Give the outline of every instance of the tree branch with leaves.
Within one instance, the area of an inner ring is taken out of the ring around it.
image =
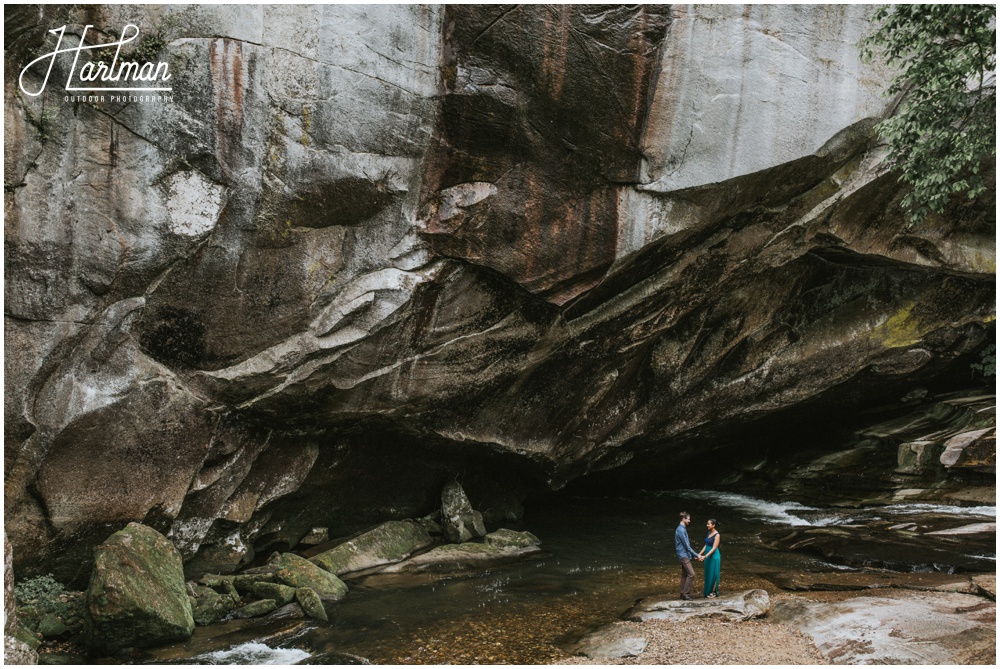
[[[879,6],[873,17],[874,29],[861,43],[862,57],[869,61],[878,56],[899,72],[888,88],[887,95],[901,97],[895,113],[879,124],[877,129],[889,148],[889,165],[911,189],[902,202],[914,224],[922,220],[931,212],[943,213],[954,195],[964,193],[971,200],[987,191],[979,170],[983,161],[996,155],[995,5],[943,5],[903,5]]]

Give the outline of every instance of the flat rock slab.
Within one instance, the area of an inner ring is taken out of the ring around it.
[[[449,544],[437,547],[428,552],[409,558],[403,562],[387,566],[379,573],[399,573],[446,572],[478,569],[517,560],[541,551],[537,546],[517,547],[499,547],[493,545],[467,542],[460,544]]]
[[[401,561],[416,551],[431,545],[433,541],[427,531],[418,523],[411,521],[389,521],[312,558],[313,563],[338,576],[382,565]]]
[[[765,615],[770,607],[769,596],[765,590],[757,589],[724,597],[697,599],[686,601],[677,599],[676,596],[662,596],[647,598],[639,601],[624,617],[629,620],[641,622],[649,620],[666,620],[678,622],[697,617],[719,617],[734,621],[742,621]]]
[[[615,632],[615,625],[612,624],[604,627],[582,638],[567,650],[574,654],[582,655],[594,660],[606,660],[637,656],[644,651],[648,643],[646,639],[641,637],[618,638]]]
[[[802,600],[786,600],[776,603],[769,617],[769,621],[793,626],[809,636],[829,662],[836,664],[977,664],[994,661],[996,644],[995,604],[981,597],[961,593],[917,592],[898,591],[886,596],[873,597],[861,596],[841,602],[814,602]]]
[[[847,572],[821,573],[799,572],[801,573],[782,573],[767,576],[768,580],[784,590],[799,591],[846,591],[885,588],[896,588],[956,592],[974,594],[974,589],[969,576],[934,573]]]

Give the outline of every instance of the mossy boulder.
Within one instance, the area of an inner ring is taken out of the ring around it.
[[[256,582],[251,589],[251,594],[255,597],[262,599],[274,599],[280,607],[289,603],[295,599],[296,595],[296,589],[292,587],[278,583],[266,582]]]
[[[433,541],[426,529],[415,521],[389,521],[312,558],[313,563],[334,574],[338,575],[401,561],[419,549],[429,546]]]
[[[44,616],[39,622],[37,630],[42,636],[49,639],[59,637],[66,635],[70,632],[70,629],[56,614],[50,613]]]
[[[521,548],[540,545],[540,541],[536,536],[529,532],[520,532],[503,528],[489,534],[484,537],[484,542],[488,545],[501,548]]]
[[[300,588],[295,591],[295,597],[302,609],[309,618],[315,619],[324,622],[328,622],[328,617],[322,601],[318,594],[310,588]]]
[[[253,602],[235,610],[231,616],[237,619],[259,617],[267,614],[277,609],[277,602],[272,599],[266,599]]]
[[[192,589],[195,594],[195,598],[193,614],[196,624],[201,625],[209,625],[220,621],[230,614],[239,604],[239,596],[234,592],[228,592],[220,593],[212,588],[201,585],[193,585]],[[230,589],[232,584],[227,583]]]
[[[270,583],[275,581],[275,574],[267,573],[260,573],[256,574],[242,574],[234,577],[233,584],[236,589],[239,593],[244,595],[253,593],[254,587],[259,583]]]
[[[283,553],[273,563],[277,568],[275,575],[279,581],[287,585],[297,588],[307,587],[312,589],[322,598],[336,601],[342,599],[348,592],[347,586],[335,575],[319,567],[306,559],[290,553]]]
[[[24,644],[33,651],[38,649],[41,644],[40,634],[22,623],[18,622],[12,631],[12,636],[18,641]]]
[[[201,577],[201,583],[211,588],[220,594],[232,597],[233,601],[239,603],[240,599],[240,594],[233,582],[235,581],[235,576],[225,576],[211,575]]]
[[[86,643],[93,650],[105,653],[114,653],[129,647],[148,647],[186,639],[192,635],[195,625],[192,607],[186,591],[181,556],[171,542],[155,530],[137,523],[130,523],[126,528],[116,533],[95,549],[95,565],[87,594]]]

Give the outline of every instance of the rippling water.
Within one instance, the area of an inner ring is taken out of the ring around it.
[[[995,507],[959,508],[924,504],[898,504],[867,509],[822,509],[795,503],[776,503],[736,494],[702,490],[683,490],[669,492],[641,491],[630,497],[600,498],[564,498],[527,506],[522,528],[532,531],[543,541],[543,554],[524,562],[462,575],[378,575],[350,581],[350,597],[330,608],[331,624],[313,627],[296,636],[292,648],[277,650],[305,652],[319,661],[329,653],[359,656],[380,664],[415,663],[545,663],[562,655],[559,647],[599,625],[616,619],[640,597],[675,592],[679,568],[672,545],[680,509],[692,513],[691,540],[696,549],[703,540],[706,519],[718,518],[723,539],[722,590],[761,586],[764,575],[778,571],[824,571],[846,569],[809,555],[769,548],[760,537],[776,529],[852,525],[933,515],[963,516],[953,524],[995,521]],[[199,655],[198,661],[216,663],[266,663],[274,659],[262,645],[246,644]],[[995,569],[995,553],[975,547],[987,571]]]
[[[295,648],[273,648],[259,642],[247,642],[231,648],[202,654],[191,658],[198,664],[242,664],[265,665],[283,665],[294,664],[309,657],[311,653]]]

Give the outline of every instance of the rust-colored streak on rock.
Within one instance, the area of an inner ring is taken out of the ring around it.
[[[545,30],[543,39],[542,68],[543,75],[542,82],[547,89],[547,93],[555,100],[561,97],[566,68],[566,63],[570,29],[569,22],[569,8],[565,6],[549,8],[545,15]]]
[[[492,267],[552,304],[562,305],[597,284],[615,258],[618,231],[617,196],[618,185],[637,178],[641,155],[639,148],[651,80],[668,22],[662,8],[601,8],[524,6],[503,12],[494,7],[457,7],[448,9],[448,60],[443,66],[448,90],[424,188],[424,231],[434,252]],[[443,222],[435,213],[441,192],[452,187],[484,181],[497,187],[488,197],[467,205]]]
[[[242,145],[244,82],[242,42],[221,38],[214,41],[210,48],[210,56],[213,90],[213,105],[215,112],[216,157],[224,170],[228,171],[232,166]]]

